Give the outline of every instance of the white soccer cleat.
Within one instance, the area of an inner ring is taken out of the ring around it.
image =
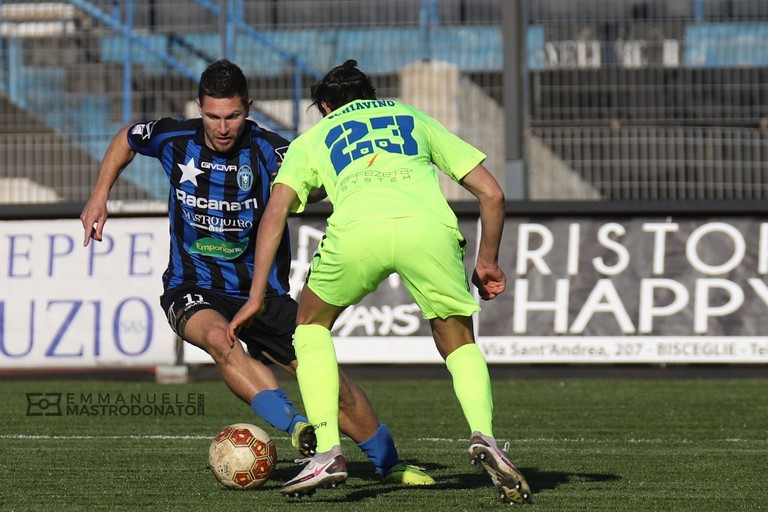
[[[334,488],[344,484],[348,476],[345,460],[338,445],[329,452],[318,454],[310,458],[296,461],[300,463],[306,462],[305,466],[295,478],[287,482],[279,491],[286,497],[298,497],[314,494],[317,488]]]
[[[505,452],[508,450],[508,442],[503,451],[499,449],[495,440],[478,432],[473,432],[468,452],[471,463],[480,466],[491,478],[500,495],[500,499],[505,503],[528,504],[532,503],[532,493],[523,475],[508,458]]]

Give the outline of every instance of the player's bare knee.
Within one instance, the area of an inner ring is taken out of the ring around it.
[[[226,331],[222,329],[214,328],[207,333],[205,344],[202,348],[212,357],[217,365],[221,366],[226,365],[231,363],[233,358],[237,356],[242,351],[242,347],[238,344],[233,347],[229,344]]]

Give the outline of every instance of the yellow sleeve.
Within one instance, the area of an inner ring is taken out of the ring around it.
[[[309,193],[313,190],[322,186],[318,173],[314,168],[307,152],[299,137],[290,144],[282,164],[273,183],[281,183],[286,185],[293,189],[297,194],[300,204],[295,208],[294,212],[298,213],[303,211],[308,203]]]

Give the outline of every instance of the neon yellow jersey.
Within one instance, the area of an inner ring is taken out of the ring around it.
[[[436,171],[432,163],[454,180],[459,181],[485,159],[486,155],[447,130],[436,120],[414,107],[392,100],[356,100],[334,111],[291,143],[275,181],[289,186],[296,191],[301,202],[296,211],[303,211],[310,191],[323,186],[335,209],[328,222],[338,226],[362,218],[393,218],[430,215],[451,226],[457,226],[456,218],[440,189]]]

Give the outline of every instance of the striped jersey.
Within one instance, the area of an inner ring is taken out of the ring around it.
[[[170,183],[169,193],[170,251],[168,267],[163,275],[163,285],[166,290],[182,285],[194,285],[247,300],[252,279],[255,242],[260,219],[269,197],[271,176],[276,172],[289,143],[279,135],[267,130],[248,120],[240,140],[229,153],[220,153],[205,146],[202,120],[164,118],[151,122],[134,124],[128,131],[128,143],[137,154],[158,158]],[[286,228],[269,276],[266,297],[288,294],[291,254],[288,230]]]

